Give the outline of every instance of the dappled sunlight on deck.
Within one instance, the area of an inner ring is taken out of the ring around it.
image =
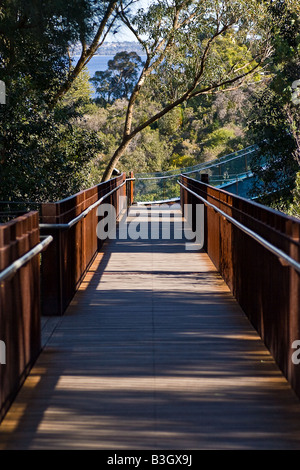
[[[8,414],[0,427],[1,448],[14,449],[300,449],[300,407],[298,399],[208,257],[204,252],[186,252],[184,241],[129,241],[114,240],[106,244],[104,250],[96,258],[64,316],[50,321],[44,331],[44,349]]]

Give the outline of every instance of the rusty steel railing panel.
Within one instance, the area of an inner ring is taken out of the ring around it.
[[[0,340],[6,345],[6,353],[5,364],[0,364],[0,422],[6,412],[31,367],[39,354],[41,346],[40,333],[40,256],[35,256],[23,266],[0,283]],[[39,220],[37,212],[31,212],[0,226],[0,272],[6,269],[38,244],[40,240],[39,235]]]
[[[113,204],[118,215],[120,211],[119,204],[119,196],[126,196],[126,176],[124,174],[74,195],[64,200],[54,203],[47,203],[42,205],[40,225],[42,234],[53,236],[53,242],[44,255],[42,266],[42,313],[47,316],[62,315],[71,301],[85,274],[101,246],[103,242],[97,238],[96,228],[100,219],[97,215],[97,202],[112,192],[105,200],[105,203]],[[84,217],[80,218],[81,214],[95,204],[95,206]],[[78,217],[80,219],[68,228],[68,224]],[[112,191],[120,186],[116,191]]]
[[[290,382],[296,392],[300,397],[300,365],[294,364],[291,358],[293,351],[292,345],[295,340],[300,340],[299,318],[300,314],[300,273],[284,259],[264,246],[210,206],[205,206],[205,249],[253,325],[259,333],[284,374]],[[256,203],[239,197],[187,177],[181,176],[181,183],[227,215],[254,233],[268,244],[294,261],[296,265],[300,263],[300,221]],[[201,202],[181,186],[182,203],[187,202],[195,205]]]

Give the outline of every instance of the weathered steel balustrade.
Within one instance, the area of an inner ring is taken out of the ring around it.
[[[41,347],[40,322],[40,257],[36,254],[23,266],[17,270],[13,270],[11,275],[0,282],[0,339],[5,347],[2,348],[3,355],[0,367],[0,422],[23,382],[28,372],[38,356]],[[39,244],[39,218],[37,212],[32,212],[0,226],[0,271],[2,272]]]
[[[116,215],[120,215],[119,196],[126,196],[126,174],[122,175],[89,189],[80,192],[64,200],[54,203],[47,203],[42,205],[41,214],[41,233],[45,235],[52,235],[54,240],[44,256],[42,267],[42,314],[49,316],[63,314],[74,295],[86,272],[101,247],[101,240],[97,239],[96,229],[99,219],[97,215],[98,202],[102,201],[113,205],[116,210]],[[88,212],[83,218],[79,217],[86,211]]]
[[[102,241],[97,238],[96,228],[100,218],[97,215],[97,209],[102,202],[114,205],[118,217],[124,207],[120,205],[120,196],[126,196],[126,187],[131,202],[133,191],[132,184],[126,185],[126,176],[124,174],[120,176],[56,203],[43,204],[39,220],[39,212],[30,212],[0,226],[0,397],[0,423],[40,352],[41,348],[41,310],[44,315],[62,315],[76,291],[83,277],[102,245]],[[43,251],[42,258],[38,255]],[[46,236],[40,238],[40,233]]]
[[[300,262],[300,220],[288,216],[251,201],[239,197],[187,177],[181,175],[181,205],[188,203],[195,205],[203,202],[189,191],[193,191],[215,207],[205,206],[205,249],[253,325],[264,341],[282,371],[300,397],[300,365],[294,364],[291,358],[294,351],[292,345],[295,340],[300,340],[300,273],[287,262],[291,257],[296,267]],[[217,212],[217,208],[264,240],[273,247],[287,255],[285,259],[275,254],[231,222],[223,215]]]

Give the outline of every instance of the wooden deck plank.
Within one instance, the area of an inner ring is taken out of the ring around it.
[[[299,402],[263,344],[205,253],[185,251],[184,241],[139,241],[111,241],[96,259],[65,315],[61,318],[44,322],[44,349],[0,428],[0,449],[253,449],[300,449],[300,407]]]

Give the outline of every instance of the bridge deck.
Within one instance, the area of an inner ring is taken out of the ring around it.
[[[62,318],[48,318],[44,328],[44,349],[0,428],[0,446],[5,449],[264,449],[300,449],[300,409],[298,400],[205,253],[186,251],[184,242],[177,240],[128,241],[111,241],[97,257],[67,312]]]

